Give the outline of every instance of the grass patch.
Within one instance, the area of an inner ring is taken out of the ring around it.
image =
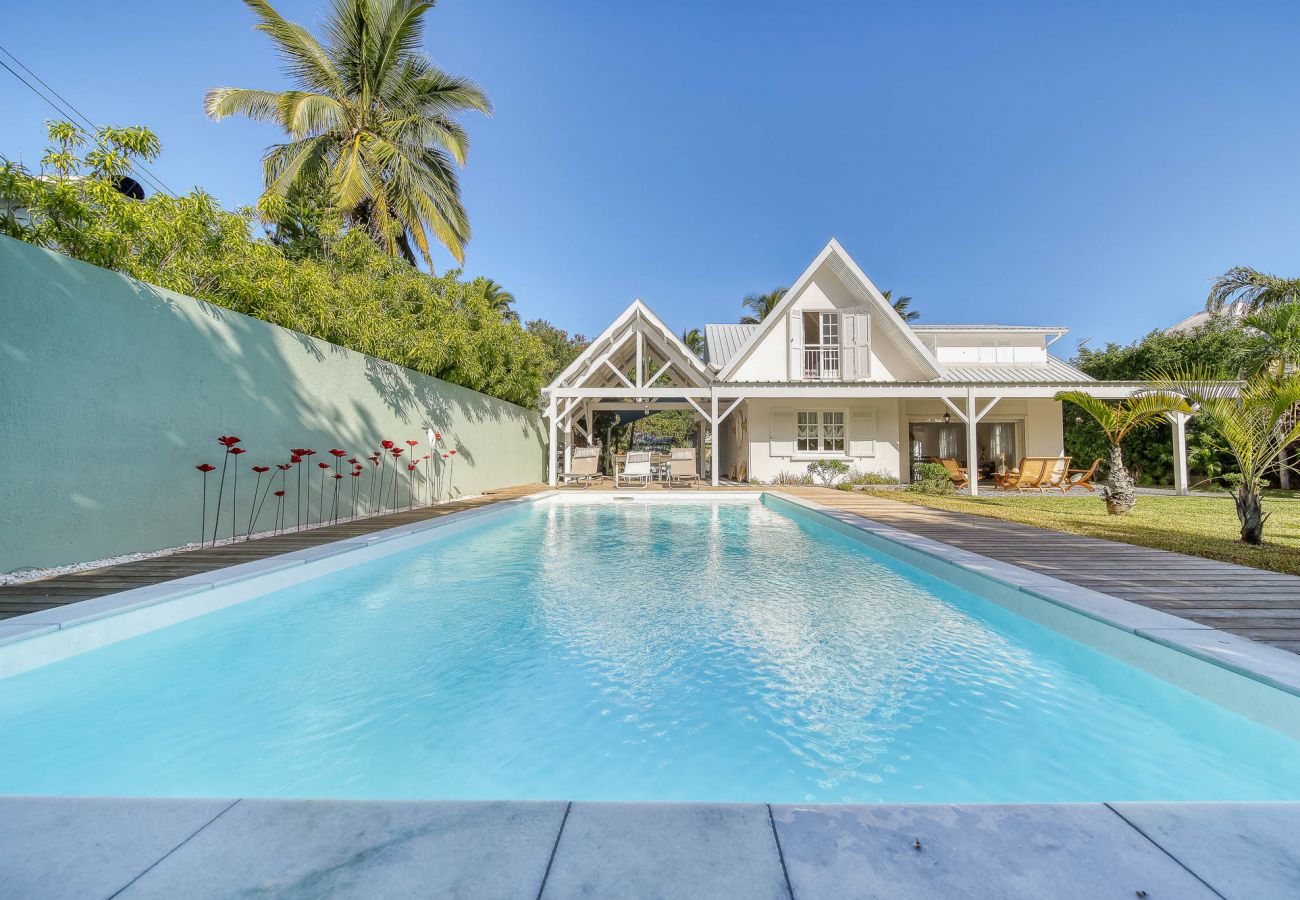
[[[1271,514],[1264,528],[1265,544],[1257,548],[1241,543],[1234,505],[1230,495],[1177,497],[1140,495],[1135,509],[1127,516],[1109,516],[1099,495],[1047,495],[937,496],[907,492],[867,490],[872,496],[903,503],[973,514],[1125,543],[1171,551],[1300,576],[1300,503],[1295,492],[1271,492],[1264,501],[1264,510]]]

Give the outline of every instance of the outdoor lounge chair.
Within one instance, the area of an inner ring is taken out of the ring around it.
[[[621,487],[625,483],[639,484],[642,488],[648,487],[652,478],[651,453],[647,451],[629,451],[626,455],[624,463],[621,470],[616,468],[615,477],[615,488]]]
[[[1065,456],[1049,460],[1042,481],[1039,486],[1039,491],[1044,492],[1049,489],[1058,489],[1065,492],[1064,483],[1068,476],[1070,457]]]
[[[572,449],[572,459],[570,468],[559,476],[565,484],[573,482],[581,483],[584,487],[593,482],[601,479],[598,469],[600,450],[596,447],[580,447]]]
[[[955,458],[936,458],[937,463],[944,466],[948,473],[950,478],[959,490],[968,486],[969,481],[966,468],[959,465]]]
[[[699,483],[700,479],[696,465],[695,448],[689,447],[685,448],[672,448],[669,466],[669,482],[675,485],[693,486]]]
[[[1021,458],[1020,466],[1007,473],[996,486],[1002,490],[1007,491],[1015,490],[1022,493],[1028,490],[1040,490],[1043,480],[1051,472],[1051,464],[1055,462],[1054,458],[1031,457]]]
[[[1065,480],[1061,486],[1062,493],[1066,493],[1077,487],[1082,488],[1089,492],[1095,492],[1092,482],[1102,458],[1096,458],[1088,469],[1070,469]]]

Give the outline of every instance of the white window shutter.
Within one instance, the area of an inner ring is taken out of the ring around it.
[[[795,449],[796,427],[796,418],[795,411],[791,409],[774,409],[771,414],[770,429],[769,452],[772,457],[789,457],[794,455]]]
[[[857,380],[857,356],[855,349],[857,342],[857,316],[847,312],[840,315],[841,324],[840,331],[840,378],[844,381],[850,381]]]
[[[870,348],[871,338],[871,320],[868,314],[863,312],[853,314],[855,340],[852,353],[854,377],[857,380],[868,380],[872,377]]]
[[[874,411],[868,410],[855,410],[850,412],[849,421],[849,455],[856,458],[875,456],[876,417]]]
[[[802,380],[804,368],[802,313],[797,310],[791,310],[789,315],[790,349],[789,380]]]

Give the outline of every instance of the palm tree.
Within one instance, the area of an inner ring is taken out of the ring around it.
[[[223,87],[211,89],[205,97],[205,112],[216,121],[234,114],[280,125],[290,140],[270,147],[263,158],[265,189],[261,206],[269,217],[299,179],[322,178],[331,202],[353,225],[367,229],[387,252],[415,262],[414,246],[431,267],[428,230],[462,263],[471,228],[460,197],[456,166],[464,164],[470,146],[467,134],[454,117],[469,110],[490,114],[490,101],[478,85],[440,70],[419,50],[424,38],[424,14],[435,4],[426,0],[334,0],[325,24],[323,45],[302,26],[285,20],[266,0],[244,0],[258,18],[257,29],[268,35],[284,60],[295,89],[276,91]]]
[[[699,328],[695,328],[683,332],[681,336],[682,341],[688,349],[698,357],[702,358],[705,348],[705,344],[703,335]]]
[[[1300,279],[1288,279],[1261,272],[1249,267],[1234,267],[1215,279],[1206,303],[1206,309],[1215,313],[1235,300],[1244,301],[1252,311],[1257,311],[1263,307],[1300,301]]]
[[[1263,513],[1260,492],[1266,473],[1277,463],[1287,445],[1300,438],[1300,418],[1294,413],[1300,402],[1300,374],[1275,375],[1270,372],[1255,373],[1243,382],[1227,381],[1220,373],[1207,369],[1190,368],[1161,372],[1152,381],[1162,389],[1179,391],[1193,401],[1200,416],[1224,442],[1237,462],[1239,480],[1233,493],[1242,541],[1254,545],[1260,544],[1268,514]]]
[[[920,318],[920,312],[910,309],[913,298],[909,296],[905,296],[901,297],[896,300],[892,299],[892,290],[886,290],[882,292],[882,297],[892,305],[896,313],[901,317],[903,321],[909,323]]]
[[[788,290],[785,286],[764,294],[751,294],[745,297],[742,302],[742,307],[749,310],[751,314],[743,316],[740,320],[740,324],[759,324],[776,308]]]
[[[1105,434],[1110,447],[1110,460],[1107,480],[1101,492],[1109,514],[1114,515],[1125,515],[1137,504],[1133,480],[1123,462],[1121,444],[1133,430],[1164,418],[1167,413],[1177,411],[1191,414],[1192,410],[1185,398],[1170,390],[1154,390],[1125,398],[1120,402],[1112,404],[1096,398],[1083,391],[1066,391],[1057,393],[1055,399],[1072,403],[1094,418]]]
[[[1271,369],[1277,378],[1283,378],[1287,371],[1300,365],[1300,301],[1268,306],[1241,318],[1241,324],[1258,332],[1262,337],[1262,347],[1267,363],[1266,368]]]
[[[484,278],[484,298],[490,306],[498,311],[503,320],[518,322],[519,318],[518,313],[513,308],[513,304],[517,301],[514,295],[492,279]]]

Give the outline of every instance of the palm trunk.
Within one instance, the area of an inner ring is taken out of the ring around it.
[[[1125,515],[1135,506],[1136,502],[1133,479],[1123,463],[1121,447],[1117,444],[1113,444],[1110,449],[1110,461],[1107,481],[1102,490],[1108,513],[1112,515]]]
[[[1240,531],[1242,541],[1248,544],[1257,545],[1261,544],[1264,524],[1268,517],[1262,510],[1261,499],[1258,487],[1243,480],[1234,497],[1237,514],[1241,525]]]

